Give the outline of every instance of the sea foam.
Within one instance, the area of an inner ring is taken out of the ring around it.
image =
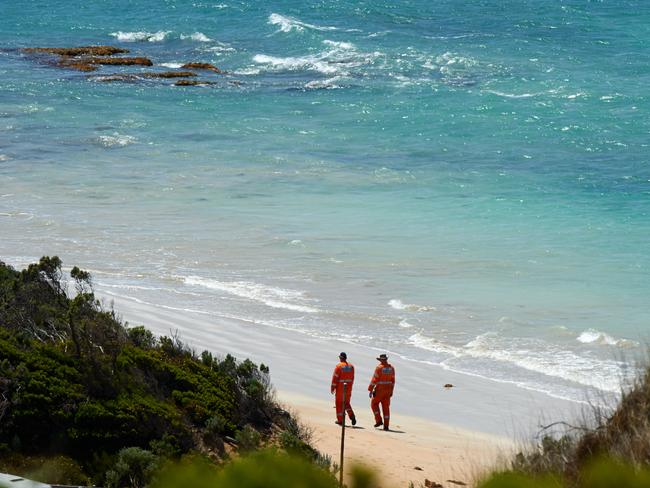
[[[172,32],[170,31],[166,31],[148,32],[144,31],[128,32],[119,31],[109,34],[114,37],[119,41],[124,42],[159,42],[164,41],[167,36]]]
[[[189,35],[181,34],[179,39],[184,40],[190,40],[198,42],[209,42],[213,40],[201,32],[195,32]]]
[[[258,283],[241,281],[221,281],[195,276],[182,277],[185,284],[203,287],[209,289],[228,293],[232,295],[262,303],[270,307],[289,310],[306,313],[320,313],[319,309],[305,304],[304,292],[269,286]]]
[[[632,346],[637,346],[638,342],[625,339],[617,339],[603,332],[593,329],[589,329],[582,332],[576,339],[578,341],[585,344],[596,344],[627,347]]]
[[[302,31],[306,28],[319,31],[328,31],[339,30],[337,27],[320,26],[303,22],[297,19],[290,17],[281,15],[273,12],[268,19],[269,24],[278,26],[281,32]]]
[[[407,304],[398,299],[392,299],[387,303],[390,307],[396,310],[402,310],[416,312],[437,311],[436,307],[418,305],[414,304]]]
[[[255,63],[266,66],[267,70],[274,71],[298,71],[303,70],[314,71],[329,75],[348,76],[350,69],[369,64],[383,54],[378,52],[366,53],[358,51],[352,43],[324,40],[323,44],[328,48],[316,54],[296,57],[279,57],[262,54],[257,54],[252,58]]]

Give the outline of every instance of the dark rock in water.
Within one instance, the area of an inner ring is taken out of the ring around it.
[[[130,82],[137,81],[137,76],[130,74],[109,74],[107,75],[92,75],[88,77],[94,81],[105,82]]]
[[[57,63],[58,66],[73,69],[80,71],[88,72],[97,70],[97,66],[93,65],[83,62],[74,62],[70,61],[65,63],[61,62]]]
[[[148,58],[142,57],[123,57],[119,58],[107,57],[80,57],[82,58],[63,56],[57,64],[59,67],[75,69],[81,71],[93,71],[97,69],[96,65],[129,65],[152,66],[153,64]]]
[[[158,72],[144,73],[138,74],[138,76],[148,78],[179,78],[194,77],[198,74],[188,71],[167,71],[165,72]]]
[[[217,67],[209,63],[195,62],[191,62],[183,65],[182,68],[187,69],[197,69],[210,70],[215,72],[216,73],[222,73],[222,71]]]
[[[83,47],[61,48],[44,47],[26,48],[22,49],[23,52],[32,53],[36,53],[53,54],[63,56],[68,56],[72,57],[85,55],[88,56],[110,56],[116,54],[128,53],[130,50],[108,46],[81,46]]]
[[[107,82],[132,82],[145,79],[168,79],[193,77],[197,76],[196,73],[185,71],[169,71],[165,72],[156,72],[134,73],[118,73],[103,75],[91,75],[90,78],[96,81]],[[187,84],[196,84],[201,83],[205,84],[207,82],[195,82],[187,81]]]
[[[180,80],[173,84],[176,86],[196,86],[209,85],[214,84],[213,82],[198,80]]]
[[[151,60],[145,57],[116,57],[118,58],[110,57],[91,57],[89,58],[83,58],[79,59],[79,62],[94,65],[131,65],[152,66],[153,64]]]

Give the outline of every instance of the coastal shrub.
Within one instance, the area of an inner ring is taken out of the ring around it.
[[[294,457],[271,450],[265,450],[237,459],[218,470],[206,462],[197,461],[169,466],[152,482],[151,488],[182,488],[190,486],[194,488],[256,488],[260,487],[269,488],[336,488],[338,484],[334,477],[326,471],[319,468],[300,457]]]
[[[619,404],[611,410],[593,406],[586,410],[582,422],[575,426],[560,422],[549,425],[545,430],[558,425],[564,428],[562,436],[544,435],[539,443],[527,447],[517,454],[511,462],[508,473],[504,477],[512,475],[512,479],[516,479],[516,475],[530,475],[545,482],[567,483],[567,486],[578,486],[585,471],[592,461],[603,457],[619,460],[640,471],[650,469],[650,366],[648,366],[629,389],[623,392]],[[622,468],[610,467],[610,471]]]
[[[11,473],[21,473],[25,476],[36,481],[46,482],[56,484],[85,486],[90,484],[90,479],[84,473],[80,465],[72,458],[65,456],[27,456],[15,453],[10,453],[0,458],[0,472]]]
[[[480,484],[478,488],[647,488],[650,484],[650,469],[647,467],[640,469],[628,463],[624,463],[608,458],[601,458],[592,461],[582,469],[576,479],[572,480],[546,474],[546,475],[535,476],[528,474],[513,472],[509,472],[493,474],[488,480]]]
[[[95,484],[103,484],[106,471],[116,471],[118,452],[126,446],[145,450],[160,458],[176,458],[191,451],[223,446],[221,438],[239,432],[240,443],[245,450],[258,446],[264,436],[270,436],[276,417],[283,414],[273,400],[268,367],[246,360],[239,362],[231,354],[220,360],[205,351],[200,357],[176,335],[157,339],[145,327],[126,328],[114,310],[105,310],[94,295],[90,273],[73,267],[69,288],[58,257],[47,257],[19,272],[0,261],[0,453],[0,463],[12,456],[63,456],[76,461],[83,475],[88,475]],[[29,474],[22,468],[14,474]],[[76,295],[67,296],[72,287]],[[203,442],[212,435],[212,443]]]
[[[114,467],[106,473],[106,488],[120,488],[124,486],[131,488],[141,488],[147,486],[159,466],[160,459],[152,452],[136,447],[130,447],[119,450],[118,458]]]
[[[245,452],[250,451],[257,449],[260,445],[261,441],[261,434],[250,425],[245,426],[235,434],[235,439],[240,450]]]
[[[132,344],[137,347],[143,349],[152,349],[157,345],[157,341],[155,337],[152,332],[147,329],[143,326],[130,327],[132,328],[127,329],[128,336]]]

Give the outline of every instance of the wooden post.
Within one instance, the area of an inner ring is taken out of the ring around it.
[[[340,465],[339,484],[340,488],[344,487],[343,486],[343,480],[344,458],[345,430],[346,420],[346,397],[347,383],[343,383],[343,390],[342,409],[343,413],[341,426],[342,430],[341,435]]]

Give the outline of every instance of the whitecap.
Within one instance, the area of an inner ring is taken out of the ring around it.
[[[352,43],[340,43],[332,41],[323,41],[330,48],[318,53],[299,57],[278,57],[261,54],[257,54],[253,57],[253,61],[258,64],[266,65],[268,70],[275,71],[288,71],[309,70],[331,75],[347,76],[349,69],[361,66],[370,63],[383,54],[378,52],[368,53],[358,52]]]
[[[0,154],[0,162],[7,161],[11,159],[8,155],[2,154]]]
[[[337,89],[343,87],[335,83],[341,79],[341,77],[337,76],[334,77],[322,80],[313,80],[305,84],[304,88],[309,90],[324,89]]]
[[[264,285],[259,283],[240,281],[222,281],[194,276],[180,277],[187,285],[197,286],[228,293],[232,295],[262,303],[270,307],[295,311],[305,313],[319,313],[320,309],[304,304],[306,300],[303,292]]]
[[[639,344],[637,342],[626,339],[617,339],[606,333],[592,329],[587,329],[580,334],[576,339],[578,341],[584,344],[595,344],[617,346],[634,346]]]
[[[410,328],[414,327],[414,324],[409,323],[406,319],[402,319],[398,324],[400,327],[405,328]]]
[[[342,42],[327,40],[323,40],[323,44],[343,49],[351,50],[356,49],[355,45],[351,43],[347,42]]]
[[[585,357],[541,341],[508,339],[499,337],[494,331],[479,335],[460,349],[463,354],[476,358],[485,358],[505,363],[509,363],[526,370],[596,388],[605,391],[619,393],[621,386],[621,376],[624,372],[621,364],[611,360],[599,360]]]
[[[390,307],[396,310],[403,310],[416,312],[437,311],[436,307],[416,305],[417,304],[407,304],[398,299],[392,299],[387,303]]]
[[[181,34],[180,37],[181,40],[188,40],[186,39],[192,40],[198,42],[209,42],[213,40],[201,32],[194,32],[194,33],[187,35]]]
[[[306,23],[291,17],[281,15],[273,12],[268,19],[269,24],[278,26],[281,32],[290,32],[294,30],[299,32],[304,30],[305,28],[320,31],[334,31],[339,29],[335,27],[321,26]]]
[[[476,60],[470,57],[463,56],[459,54],[451,52],[446,52],[436,57],[435,62],[440,66],[449,66],[464,67],[466,68],[474,66],[478,64]]]
[[[258,68],[246,68],[242,69],[233,71],[233,74],[240,76],[248,76],[260,74],[261,70]]]
[[[425,336],[420,333],[416,333],[408,338],[407,343],[421,349],[450,355],[454,357],[460,357],[461,353],[458,348],[443,343],[433,338]]]
[[[203,49],[205,51],[217,53],[219,54],[229,52],[235,52],[236,50],[228,44],[217,41],[215,41],[216,45],[208,47]]]
[[[160,63],[160,67],[161,66],[173,69],[177,69],[182,67],[183,65],[183,63],[177,63],[170,62],[166,63]]]
[[[532,93],[514,94],[502,92],[495,90],[483,90],[487,93],[489,93],[506,98],[517,99],[521,99],[534,97],[544,94],[542,93]]]
[[[113,133],[113,135],[103,135],[98,137],[97,140],[99,144],[105,147],[124,147],[134,143],[138,140],[134,137],[129,135],[122,135],[117,133]]]
[[[332,74],[338,72],[338,67],[329,65],[329,64],[316,56],[292,57],[281,58],[262,54],[258,54],[253,57],[253,61],[259,64],[265,64],[279,71],[293,71],[306,69],[316,71],[327,74]]]
[[[110,34],[111,36],[116,37],[118,41],[125,42],[140,42],[144,41],[151,42],[160,42],[164,40],[171,31],[146,32],[147,31],[128,32],[118,31]]]

